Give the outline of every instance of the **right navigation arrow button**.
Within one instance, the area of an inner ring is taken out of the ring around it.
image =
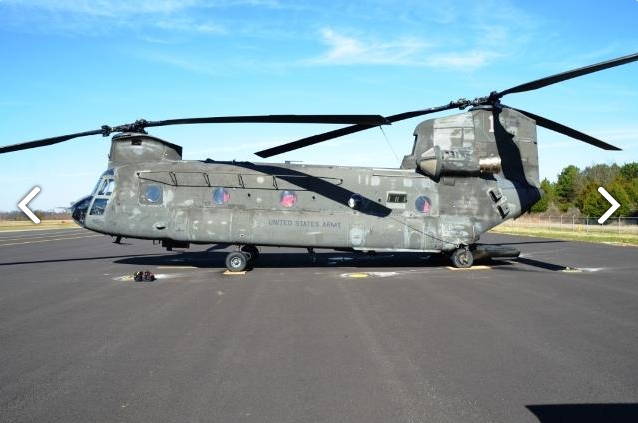
[[[611,207],[598,219],[598,224],[603,224],[621,205],[602,187],[598,187],[598,190],[603,197],[610,203],[611,203]]]

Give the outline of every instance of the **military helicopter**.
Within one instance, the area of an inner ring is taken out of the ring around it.
[[[366,252],[420,252],[448,255],[453,265],[460,268],[471,267],[476,256],[490,254],[476,245],[480,235],[507,220],[515,218],[528,211],[542,196],[539,179],[536,129],[538,125],[606,150],[620,150],[612,145],[538,115],[501,104],[504,95],[529,91],[638,60],[638,53],[546,77],[470,100],[464,98],[439,106],[387,116],[373,115],[277,115],[192,118],[157,121],[139,120],[132,123],[0,147],[2,153],[52,145],[78,137],[113,134],[107,170],[101,175],[93,192],[73,204],[72,217],[79,225],[96,232],[121,237],[160,241],[165,249],[188,248],[190,244],[228,244],[237,247],[226,256],[226,267],[233,272],[243,271],[257,259],[260,246],[306,247],[310,253],[316,248]],[[398,169],[236,161],[182,161],[182,147],[148,134],[145,128],[185,124],[249,122],[266,123],[322,123],[351,125],[254,153],[265,158],[375,127],[437,112],[469,108],[466,112],[423,121],[416,126],[412,151],[406,155]]]

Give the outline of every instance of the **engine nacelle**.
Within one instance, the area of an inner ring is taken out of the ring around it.
[[[461,150],[442,150],[437,144],[423,153],[417,161],[417,166],[424,174],[437,181],[443,176],[475,176],[481,174],[498,174],[501,170],[501,159],[497,156],[478,158],[473,157]]]

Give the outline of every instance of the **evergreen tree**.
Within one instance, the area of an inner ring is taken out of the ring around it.
[[[584,179],[578,167],[572,165],[565,167],[559,176],[555,186],[555,191],[559,209],[564,212],[571,207],[576,206],[578,196],[583,188],[583,181]]]
[[[540,213],[545,212],[549,209],[549,205],[555,201],[555,193],[553,184],[546,178],[541,181],[541,188],[544,194],[542,198],[533,206],[530,211],[534,213]]]
[[[598,217],[604,214],[609,209],[610,205],[608,201],[598,192],[598,185],[593,182],[589,182],[580,194],[582,205],[581,211],[585,216]]]
[[[606,188],[610,195],[615,198],[620,205],[616,212],[614,212],[613,216],[622,217],[626,217],[630,215],[631,210],[632,202],[625,188],[625,185],[622,178],[618,178]],[[609,208],[609,205],[606,207]]]
[[[631,162],[633,163],[628,163],[619,168],[619,174],[624,178],[628,180],[632,180],[633,179],[638,178],[638,162]]]

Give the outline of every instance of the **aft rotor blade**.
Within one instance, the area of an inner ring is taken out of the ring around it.
[[[638,60],[638,53],[633,54],[603,62],[560,73],[522,84],[497,93],[492,94],[494,97],[499,98],[503,97],[504,95],[529,91],[537,89],[560,82],[585,75],[632,62]]]
[[[369,129],[378,125],[364,124],[357,124],[305,138],[260,151],[254,154],[262,158],[268,158],[280,154],[302,148],[322,142]],[[465,100],[460,100],[446,105],[398,114],[383,118],[392,123],[418,116],[464,106],[466,102]]]
[[[98,130],[94,130],[60,136],[48,138],[37,140],[21,143],[0,147],[0,154],[17,151],[40,147],[47,146],[59,143],[73,139],[74,138],[102,134],[104,130],[100,129]]]
[[[591,136],[541,116],[523,110],[509,107],[510,108],[526,115],[535,120],[537,124],[543,127],[595,146],[605,150],[614,150],[619,151],[621,149]]]
[[[375,125],[362,125],[358,124],[316,135],[291,142],[257,152],[255,154],[262,158],[266,158],[287,152],[302,148],[335,138],[358,132],[374,127]]]
[[[357,124],[374,126],[379,125],[389,124],[388,120],[384,117],[380,115],[301,115],[288,114],[284,115],[265,115],[243,116],[227,116],[177,119],[173,119],[157,121],[149,121],[144,124],[145,127],[152,127],[173,125],[190,124],[223,123],[284,123],[299,124],[303,123],[324,124]]]

